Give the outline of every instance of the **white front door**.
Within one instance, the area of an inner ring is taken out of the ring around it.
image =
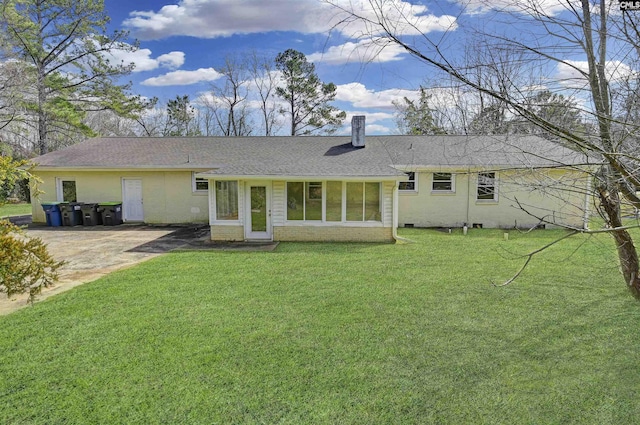
[[[142,179],[123,179],[123,221],[130,222],[143,221],[144,219],[142,188]]]
[[[249,182],[246,184],[245,233],[245,238],[251,240],[272,240],[271,214],[271,182]]]

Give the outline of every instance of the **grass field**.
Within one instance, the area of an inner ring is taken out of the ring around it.
[[[538,247],[563,234],[559,231],[538,231],[525,235],[512,232],[506,242],[501,231],[471,229],[468,236],[416,229],[401,229],[401,235],[416,242],[398,245],[282,243],[275,252],[186,252],[169,254],[77,288],[0,319],[0,423],[15,424],[255,424],[615,424],[636,423],[640,414],[640,337],[640,304],[628,294],[619,275],[609,236],[577,237],[541,253],[514,284],[500,289],[490,283],[507,279],[522,264],[512,256]]]
[[[23,203],[19,204],[8,204],[0,205],[0,218],[13,216],[28,215],[32,214],[31,204]]]

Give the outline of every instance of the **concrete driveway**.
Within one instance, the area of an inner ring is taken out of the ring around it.
[[[49,252],[58,260],[63,260],[67,262],[60,270],[60,279],[53,288],[45,288],[37,299],[41,300],[87,282],[95,280],[111,272],[134,265],[177,248],[205,243],[209,238],[208,226],[168,227],[140,226],[122,225],[113,227],[100,226],[92,227],[32,227],[26,231],[29,236],[41,238],[48,246]],[[27,297],[23,295],[8,299],[4,296],[0,296],[0,315],[9,313],[25,306]]]

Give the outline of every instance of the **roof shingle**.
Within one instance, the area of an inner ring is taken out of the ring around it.
[[[438,167],[539,167],[582,163],[585,159],[576,153],[536,136],[446,136],[367,136],[365,149],[352,147],[349,136],[259,137],[136,138],[96,138],[35,158],[39,168],[63,168],[130,169],[143,168],[209,170],[216,175],[255,176],[347,176],[391,177],[400,175],[399,169]]]

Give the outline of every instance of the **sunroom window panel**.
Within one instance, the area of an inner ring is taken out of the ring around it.
[[[363,204],[364,196],[363,185],[362,183],[348,182],[346,190],[346,221],[363,221]]]
[[[305,185],[305,192],[306,196],[305,201],[305,220],[315,220],[317,221],[322,220],[322,182],[306,182]]]
[[[342,182],[338,181],[330,181],[326,183],[326,221],[337,222],[342,221]]]
[[[365,183],[365,220],[370,221],[381,221],[380,200],[380,183],[369,183]]]
[[[216,216],[217,220],[238,220],[238,181],[216,181],[215,188],[216,212]]]
[[[304,184],[301,182],[287,182],[287,220],[304,220]]]

